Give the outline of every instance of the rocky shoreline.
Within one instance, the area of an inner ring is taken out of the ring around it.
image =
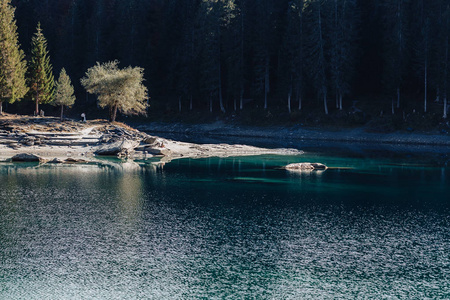
[[[143,124],[133,124],[136,129],[154,134],[163,133],[216,136],[259,138],[269,138],[277,140],[325,141],[330,142],[338,142],[378,144],[407,145],[450,146],[450,134],[443,132],[420,133],[414,132],[402,132],[382,133],[366,132],[364,128],[336,130],[335,131],[301,127],[303,126],[285,127],[275,126],[262,128],[258,127],[242,126],[229,124],[219,121],[211,124],[194,124],[168,123],[154,122]]]
[[[282,148],[278,149],[263,148],[244,145],[216,144],[196,144],[176,141],[162,138],[142,132],[121,123],[112,123],[102,120],[94,120],[86,122],[68,121],[60,122],[57,118],[47,117],[27,117],[11,115],[0,117],[0,161],[33,161],[53,163],[85,163],[95,161],[97,157],[106,156],[135,159],[158,158],[166,162],[178,158],[222,157],[233,156],[243,156],[267,154],[290,155],[298,155],[303,151]]]

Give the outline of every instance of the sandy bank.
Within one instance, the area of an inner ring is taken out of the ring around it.
[[[44,162],[57,158],[63,160],[68,158],[77,159],[81,162],[88,161],[95,161],[98,156],[105,155],[139,159],[156,157],[166,161],[179,158],[223,157],[234,156],[246,156],[267,154],[290,155],[298,155],[303,151],[282,148],[278,149],[263,148],[244,145],[218,144],[196,144],[176,141],[162,138],[139,131],[121,123],[112,124],[103,120],[95,120],[86,122],[70,121],[60,122],[57,118],[47,117],[26,117],[11,115],[0,116],[0,160],[5,161],[18,154],[24,153],[38,155]]]

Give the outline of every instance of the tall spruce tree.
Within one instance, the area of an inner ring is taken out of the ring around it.
[[[325,0],[308,0],[305,5],[306,15],[308,27],[308,36],[305,49],[309,64],[308,67],[311,78],[319,99],[321,96],[323,100],[325,114],[328,114],[327,97],[329,81],[327,74],[329,65],[327,49],[329,48],[326,44],[327,40],[326,31],[326,9]]]
[[[31,95],[33,100],[35,101],[35,114],[39,116],[39,104],[49,103],[53,100],[54,92],[54,78],[52,70],[52,66],[50,63],[50,58],[47,49],[47,42],[43,34],[39,22],[37,26],[37,31],[33,37],[32,40],[31,59],[29,69],[29,75]]]
[[[284,62],[282,70],[284,71],[281,76],[284,80],[285,87],[288,96],[287,105],[289,113],[291,112],[291,98],[294,94],[298,102],[298,109],[301,110],[302,104],[303,85],[304,47],[304,27],[303,12],[305,3],[304,0],[297,0],[289,2],[287,14],[287,21],[286,30],[283,42],[283,52]]]
[[[224,2],[224,13],[222,17],[222,27],[223,39],[222,43],[223,63],[226,76],[225,77],[224,89],[228,100],[233,99],[233,108],[236,112],[238,104],[238,99],[242,99],[243,95],[244,74],[244,59],[243,55],[244,47],[244,16],[242,2],[239,7],[235,0],[233,0]]]
[[[450,70],[450,24],[450,5],[443,0],[442,13],[443,27],[442,29],[441,40],[443,43],[440,47],[444,48],[443,54],[443,58],[442,56],[440,60],[441,72],[441,83],[443,87],[443,94],[444,98],[443,103],[444,101],[443,112],[443,118],[446,119],[448,115],[448,95],[450,79],[449,80]]]
[[[15,9],[10,5],[11,0],[0,0],[0,114],[2,114],[2,103],[5,101],[12,103],[21,98],[25,95],[28,89],[26,85],[25,75],[26,71],[26,62],[24,59],[24,54],[19,45],[16,22],[14,18],[14,13]]]
[[[343,110],[343,96],[347,95],[350,91],[351,82],[351,78],[354,72],[355,65],[357,29],[358,15],[355,0],[334,0],[332,4],[332,15],[333,19],[330,28],[331,33],[329,38],[331,42],[330,61],[331,80],[336,99],[336,108]]]
[[[59,105],[61,108],[60,120],[63,121],[63,114],[64,106],[71,107],[74,103],[76,99],[74,95],[74,89],[71,82],[70,78],[67,74],[64,68],[63,68],[60,73],[58,81],[56,83],[55,100],[51,103],[54,105]]]
[[[388,93],[391,94],[395,91],[396,97],[396,109],[400,108],[401,94],[401,89],[403,84],[406,66],[407,66],[408,51],[407,35],[409,34],[408,21],[408,16],[407,12],[410,4],[410,0],[384,0],[381,2],[384,9],[384,52],[385,56],[384,75],[384,84]],[[392,99],[392,112],[394,115],[394,102]]]
[[[221,60],[221,9],[222,9],[220,1],[212,0],[203,0],[199,8],[199,24],[202,28],[200,46],[200,59],[201,73],[200,71],[201,88],[203,93],[209,101],[209,111],[212,112],[213,108],[214,99],[218,99],[221,111],[225,112],[222,95],[222,79],[221,75],[222,71]]]
[[[418,0],[414,3],[413,12],[413,17],[415,21],[411,27],[413,43],[412,43],[414,52],[413,55],[414,68],[419,78],[423,80],[424,104],[424,112],[427,112],[428,104],[428,92],[430,83],[433,83],[434,79],[433,68],[433,40],[438,40],[439,36],[439,32],[438,28],[442,26],[442,23],[438,27],[433,19],[434,18],[440,21],[440,9],[437,1]]]
[[[254,94],[257,95],[264,94],[264,109],[268,109],[268,97],[271,90],[271,47],[275,35],[274,33],[275,23],[273,14],[274,8],[274,2],[270,0],[259,0],[257,1],[253,1],[250,9],[255,10],[251,20],[254,24],[253,27],[252,38],[253,42],[251,47],[253,52],[253,76]]]
[[[168,20],[172,20],[173,24],[170,24],[171,31],[169,32],[170,42],[173,46],[170,52],[172,58],[169,65],[169,70],[166,74],[178,98],[178,110],[181,111],[183,106],[182,104],[184,99],[189,101],[189,110],[193,109],[193,93],[195,89],[195,85],[197,64],[197,54],[198,49],[196,39],[195,15],[197,11],[195,0],[190,0],[179,3],[175,3],[168,13]]]

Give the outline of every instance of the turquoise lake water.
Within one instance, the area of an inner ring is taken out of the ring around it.
[[[233,158],[183,159],[160,165],[152,161],[129,162],[116,166],[45,166],[0,163],[0,299],[427,299],[450,299],[450,167],[446,166],[447,154],[408,154],[388,153],[381,155],[354,154],[344,155],[345,151],[328,150],[320,152],[308,151],[302,156],[264,156]],[[322,162],[333,168],[323,172],[293,173],[277,168],[286,164],[301,161]]]

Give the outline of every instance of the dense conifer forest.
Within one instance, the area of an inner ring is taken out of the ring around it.
[[[185,115],[227,117],[246,115],[250,123],[272,118],[288,119],[294,122],[307,122],[310,115],[317,121],[338,122],[340,116],[355,123],[364,123],[375,117],[392,116],[404,121],[415,114],[417,119],[441,120],[446,117],[449,86],[450,4],[448,0],[183,0],[13,0],[20,44],[29,61],[31,41],[39,21],[48,43],[48,51],[55,75],[64,67],[73,82],[77,99],[75,107],[96,109],[96,97],[85,92],[79,81],[96,62],[120,61],[121,67],[136,66],[143,68],[150,97],[149,116],[176,115],[181,111]]]

